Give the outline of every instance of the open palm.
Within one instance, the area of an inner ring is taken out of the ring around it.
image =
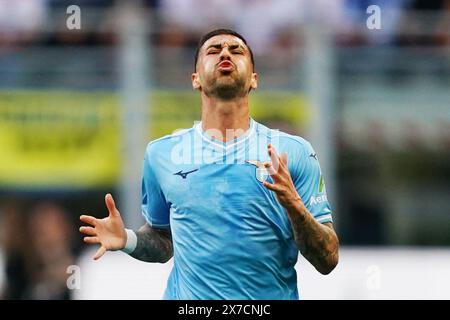
[[[107,250],[112,251],[123,249],[125,246],[127,238],[123,221],[112,197],[110,193],[105,196],[105,202],[109,212],[108,218],[98,219],[92,216],[84,215],[80,216],[80,220],[85,223],[91,226],[84,226],[80,227],[80,232],[87,235],[84,239],[85,242],[91,244],[100,244],[100,247],[94,256],[94,260],[98,260]]]

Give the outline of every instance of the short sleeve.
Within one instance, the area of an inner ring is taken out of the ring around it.
[[[310,143],[306,143],[297,152],[293,153],[297,156],[294,160],[293,167],[294,174],[293,176],[294,184],[306,207],[318,222],[323,223],[332,222],[332,213],[330,205],[327,198],[325,183],[321,170],[317,155]]]
[[[169,228],[170,226],[169,205],[168,205],[158,180],[152,167],[158,165],[155,163],[151,163],[151,159],[150,148],[147,148],[144,158],[142,172],[142,214],[146,220],[151,226],[159,228]]]

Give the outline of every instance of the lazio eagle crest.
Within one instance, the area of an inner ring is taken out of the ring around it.
[[[263,162],[258,160],[247,160],[246,162],[256,167],[255,176],[260,182],[262,182],[266,181],[269,175],[267,170],[264,166]]]

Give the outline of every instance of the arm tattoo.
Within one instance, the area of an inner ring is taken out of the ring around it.
[[[137,237],[137,245],[134,251],[130,255],[135,258],[142,261],[149,262],[155,262],[164,263],[168,261],[173,255],[173,247],[171,234],[170,230],[168,230],[153,228],[148,224],[144,224],[136,233]]]
[[[299,248],[302,255],[322,274],[328,274],[334,269],[338,262],[339,256],[339,243],[338,238],[333,228],[331,223],[322,224],[315,220],[312,214],[303,206],[301,209],[297,209],[293,212],[288,212],[291,222],[295,241]]]

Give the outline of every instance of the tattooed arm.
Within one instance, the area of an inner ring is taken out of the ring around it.
[[[302,255],[322,274],[328,274],[335,268],[338,263],[338,257],[339,241],[331,223],[322,224],[317,221],[304,205],[295,187],[289,172],[287,163],[287,154],[278,155],[274,147],[269,144],[268,148],[268,152],[271,158],[271,162],[265,162],[264,164],[272,178],[274,183],[264,182],[264,186],[275,192],[278,200],[285,209],[291,222],[295,241]]]
[[[80,216],[80,220],[91,226],[81,226],[79,231],[87,235],[84,239],[85,242],[91,244],[100,244],[100,247],[94,256],[94,260],[101,258],[106,251],[115,251],[124,249],[127,242],[127,234],[120,213],[117,209],[112,196],[108,193],[105,197],[105,202],[109,212],[108,217],[101,219],[85,215]],[[173,253],[172,240],[170,231],[156,228],[152,228],[149,224],[145,224],[136,232],[137,242],[135,249],[130,255],[136,259],[148,262],[158,262],[165,263],[172,257]]]
[[[311,213],[306,208],[301,201],[297,201],[295,205],[287,208],[288,215],[291,221],[294,237],[301,253],[321,274],[328,274],[335,268],[338,263],[339,256],[338,252],[339,246],[338,238],[333,228],[332,223],[328,223],[322,224],[316,221]]]
[[[157,262],[164,263],[168,261],[173,255],[173,247],[171,235],[170,231],[168,230],[152,228],[149,224],[145,224],[136,232],[137,238],[137,245],[134,251],[130,255],[135,258],[142,261],[151,262]]]

